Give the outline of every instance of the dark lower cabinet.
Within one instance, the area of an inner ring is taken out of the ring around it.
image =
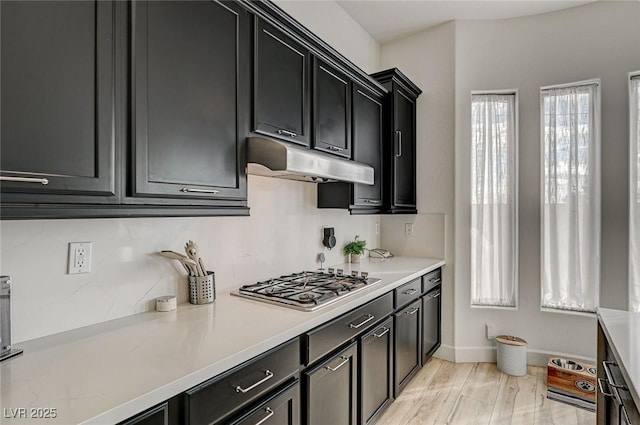
[[[140,1],[132,3],[133,101],[133,170],[131,193],[132,197],[147,198],[177,199],[182,204],[201,204],[211,200],[246,200],[245,154],[244,147],[247,125],[245,109],[249,103],[248,79],[249,75],[250,18],[248,12],[235,3],[211,1]]]
[[[240,417],[230,422],[226,421],[220,423],[232,425],[299,425],[301,420],[300,417],[300,386],[297,380],[294,383],[278,392],[271,397],[256,406]]]
[[[615,354],[599,321],[597,327],[597,339],[598,343],[597,354],[597,370],[598,390],[596,404],[596,425],[640,425],[640,413],[639,408],[630,392],[629,387],[622,373]]]
[[[395,357],[394,386],[394,396],[397,397],[413,376],[421,368],[421,300],[417,300],[394,314],[395,337],[394,344]]]
[[[430,359],[433,354],[441,345],[441,287],[439,284],[422,297],[422,327],[423,331],[422,338],[422,363],[423,365]]]
[[[358,377],[357,342],[354,342],[344,349],[304,373],[306,396],[304,411],[305,425],[355,425],[357,421]]]
[[[302,44],[280,30],[257,17],[255,21],[254,48],[253,103],[253,131],[276,137],[306,146],[310,146],[310,101],[309,97],[310,63],[310,52]]]
[[[1,57],[2,68],[0,87],[1,106],[0,159],[1,203],[117,203],[115,188],[114,88],[115,24],[114,3],[107,1],[1,1],[0,5]]]
[[[394,331],[393,318],[389,318],[360,338],[360,355],[359,359],[360,377],[360,424],[365,425],[375,422],[393,401],[393,351]]]

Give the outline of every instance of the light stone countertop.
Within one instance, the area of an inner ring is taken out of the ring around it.
[[[636,405],[640,407],[640,313],[602,308],[598,308],[598,319],[615,355],[619,362],[620,369]]]
[[[152,311],[17,344],[17,348],[25,349],[23,354],[0,363],[0,425],[37,423],[58,424],[115,424],[176,395],[381,295],[402,284],[444,265],[444,261],[435,259],[396,257],[391,259],[369,259],[361,264],[335,265],[347,272],[361,268],[382,281],[313,312],[305,312],[220,293],[214,303],[205,305],[180,304],[176,311],[165,313]],[[29,418],[31,408],[56,408],[56,419]],[[11,418],[20,407],[26,409],[26,418]]]

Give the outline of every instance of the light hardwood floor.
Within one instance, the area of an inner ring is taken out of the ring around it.
[[[546,398],[546,368],[542,367],[528,366],[528,375],[521,377],[513,377],[500,372],[494,363],[467,363],[455,364],[433,357],[413,379],[380,419],[378,425],[551,425],[596,425],[595,413],[550,400]]]

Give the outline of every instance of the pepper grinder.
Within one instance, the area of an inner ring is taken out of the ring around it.
[[[0,361],[2,361],[22,353],[23,349],[13,349],[11,342],[11,276],[0,276]]]

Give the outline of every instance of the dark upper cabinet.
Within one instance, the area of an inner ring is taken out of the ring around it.
[[[133,173],[131,195],[135,197],[169,198],[180,199],[182,203],[212,199],[246,200],[245,156],[244,149],[246,126],[245,116],[248,103],[249,37],[250,31],[249,14],[235,3],[210,1],[178,1],[144,2],[132,3],[133,127]]]
[[[310,112],[309,88],[310,72],[310,54],[308,49],[288,35],[258,17],[255,21],[254,42],[253,111],[253,130],[258,133],[269,135],[306,146],[310,146],[310,126],[309,122]]]
[[[347,158],[351,158],[351,81],[345,74],[319,59],[314,57],[312,99],[313,97],[313,145],[315,149],[335,154]]]
[[[1,109],[0,164],[2,179],[2,202],[57,203],[89,202],[94,203],[116,203],[114,116],[114,4],[106,1],[33,2],[13,1],[1,1],[0,5],[1,27]]]
[[[421,90],[397,69],[392,69],[379,72],[371,75],[389,90],[385,112],[385,125],[383,145],[383,155],[385,159],[383,166],[385,178],[384,183],[384,195],[387,212],[392,213],[417,213],[416,194],[416,102]]]
[[[380,213],[383,204],[382,195],[382,183],[384,177],[382,167],[383,98],[381,93],[376,94],[356,83],[352,83],[352,120],[353,160],[369,165],[374,169],[374,185],[355,184],[339,182],[318,184],[318,208],[349,208],[352,214],[363,213]]]

